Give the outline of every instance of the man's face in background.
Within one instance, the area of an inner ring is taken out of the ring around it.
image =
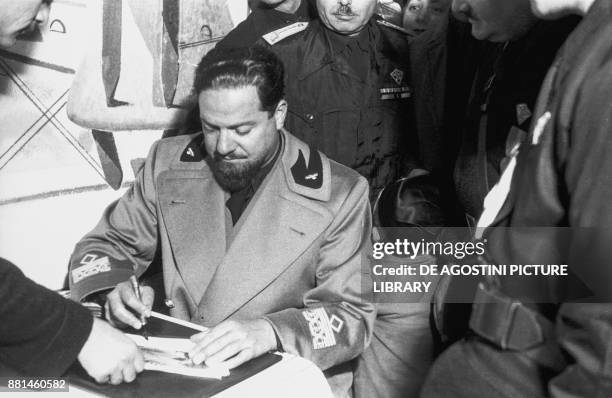
[[[529,0],[453,0],[452,7],[453,12],[457,18],[470,23],[472,27],[472,35],[479,40],[486,40],[494,42],[502,42],[515,40],[525,35],[537,21],[537,17],[533,14]]]
[[[377,0],[317,0],[317,8],[319,17],[324,24],[330,29],[341,34],[352,36],[357,35],[366,25],[375,13],[377,5]]]
[[[450,6],[450,0],[409,0],[404,7],[402,24],[405,29],[416,35],[417,35],[434,26],[441,21],[442,18],[446,18],[448,10]]]
[[[9,47],[15,44],[18,37],[23,34],[31,32],[37,25],[44,25],[47,21],[51,0],[0,0],[0,47]]]

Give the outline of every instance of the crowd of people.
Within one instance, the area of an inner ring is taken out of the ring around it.
[[[309,359],[322,369],[336,397],[474,397],[591,397],[612,395],[611,340],[612,324],[610,250],[612,215],[612,169],[607,150],[612,148],[612,6],[611,0],[413,0],[390,2],[371,0],[257,0],[249,16],[202,58],[194,77],[195,110],[181,113],[184,133],[155,142],[129,190],[106,210],[96,227],[75,245],[68,274],[73,301],[102,301],[106,320],[92,319],[82,307],[30,282],[15,266],[3,261],[0,268],[0,362],[15,371],[30,374],[60,374],[77,359],[97,382],[131,382],[142,369],[142,357],[134,345],[112,327],[141,326],[141,319],[161,297],[171,315],[211,328],[193,337],[192,362],[235,367],[268,351],[283,351]],[[541,276],[517,279],[499,275],[483,278],[471,289],[471,303],[456,304],[449,297],[452,278],[410,302],[386,302],[372,288],[371,244],[384,239],[384,227],[405,227],[428,239],[443,239],[445,227],[465,227],[475,242],[487,241],[485,253],[475,261],[535,264],[542,259],[568,263],[569,278]],[[18,34],[43,21],[50,1],[24,0],[18,3],[0,0],[0,45],[11,46]],[[145,286],[139,299],[128,278],[149,278],[153,263],[159,267],[160,286]],[[48,319],[34,329],[28,318]],[[91,350],[98,343],[115,349]]]

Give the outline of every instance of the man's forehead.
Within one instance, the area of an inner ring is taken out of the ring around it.
[[[220,122],[233,124],[237,124],[257,118],[263,114],[267,114],[263,109],[255,86],[239,86],[241,87],[223,88],[215,88],[204,90],[199,94],[199,100],[200,114],[205,122],[213,123]]]
[[[200,100],[212,97],[224,97],[234,101],[242,100],[245,102],[255,102],[259,103],[259,96],[257,92],[257,88],[253,85],[239,85],[241,86],[216,87],[208,88],[200,92],[198,96]]]

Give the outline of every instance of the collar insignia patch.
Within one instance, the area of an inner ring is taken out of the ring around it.
[[[183,151],[180,158],[180,162],[201,162],[204,158],[202,151],[203,150],[201,146],[203,140],[201,134],[192,140]]]
[[[314,150],[311,146],[310,151],[310,158],[307,165],[303,151],[299,150],[298,158],[295,163],[291,168],[291,173],[296,184],[315,189],[321,188],[323,181],[322,177],[323,167],[321,156],[317,150]]]

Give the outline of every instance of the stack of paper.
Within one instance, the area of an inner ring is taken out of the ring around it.
[[[145,369],[185,375],[189,376],[220,379],[225,376],[229,376],[229,370],[225,367],[217,366],[211,367],[203,364],[199,365],[195,365],[187,355],[194,344],[188,339],[174,338],[167,338],[149,337],[148,340],[139,335],[126,334],[133,339],[142,352],[145,360]]]

